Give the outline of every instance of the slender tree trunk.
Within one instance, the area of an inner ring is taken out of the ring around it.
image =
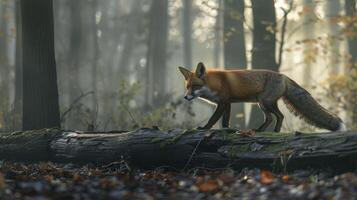
[[[130,74],[130,62],[134,48],[135,42],[135,35],[137,31],[138,24],[140,17],[139,15],[140,11],[140,1],[138,0],[133,0],[132,4],[131,5],[131,13],[129,19],[128,18],[127,29],[126,34],[123,46],[123,51],[120,58],[118,76],[116,77],[125,77],[127,78]]]
[[[15,59],[16,57],[15,66],[15,91],[14,106],[13,110],[14,114],[14,119],[13,125],[16,130],[17,130],[21,129],[22,111],[22,92],[23,94],[22,86],[23,82],[22,65],[22,28],[21,11],[20,0],[16,0],[16,50],[16,54]]]
[[[341,9],[341,2],[338,0],[332,1],[334,0],[332,0],[325,2],[327,3],[326,8],[327,21],[329,30],[330,39],[329,62],[328,62],[330,69],[329,71],[331,75],[334,75],[339,72],[340,64],[340,58],[339,60],[340,54],[340,40],[338,37],[339,27],[340,26],[334,23],[330,23],[330,19],[339,16],[339,13]]]
[[[26,0],[21,0],[21,10],[23,26],[22,30],[23,42],[23,116],[23,129],[26,130],[46,128],[53,127],[60,127],[60,122],[58,98],[57,80],[54,47],[53,3],[52,0],[34,0],[30,1]]]
[[[315,24],[314,22],[316,18],[315,12],[315,4],[313,0],[303,0],[303,3],[304,9],[308,13],[304,13],[303,18],[303,27],[304,25],[303,32],[303,40],[309,39],[313,39],[315,35]],[[304,61],[304,71],[303,82],[306,87],[310,86],[311,84],[312,70],[312,61],[308,59]],[[311,52],[315,48],[311,44],[307,43],[303,45],[303,53],[304,55],[311,54]]]
[[[192,0],[183,0],[183,45],[184,63],[186,67],[191,68],[192,68]]]
[[[357,91],[357,87],[355,86],[357,81],[357,77],[356,73],[350,73],[348,70],[350,80],[349,81],[351,90],[351,94],[354,94],[351,99],[349,99],[350,106],[352,113],[352,117],[351,121],[356,124],[357,120]],[[350,70],[356,70],[357,54],[357,38],[355,37],[349,37],[347,41],[348,41],[348,49],[349,53],[351,56],[350,62],[351,68]],[[357,13],[356,8],[356,1],[354,0],[345,0],[345,9],[346,15],[352,17],[356,17]],[[357,28],[351,28],[356,32],[357,32]],[[353,24],[350,26],[355,27]]]
[[[166,48],[168,33],[168,0],[154,0],[151,5],[150,16],[149,40],[147,58],[147,67],[146,65],[148,71],[147,76],[147,85],[146,100],[147,105],[152,106],[156,106],[161,104],[163,97],[166,93],[167,86],[166,85],[166,61],[167,57]]]
[[[79,70],[80,66],[80,62],[82,38],[82,30],[81,23],[82,25],[81,12],[81,0],[69,0],[70,6],[71,21],[70,22],[70,42],[69,57],[68,74],[69,82],[68,86],[69,98],[70,105],[81,93],[79,84],[80,84]],[[78,128],[80,121],[77,116],[74,112],[70,112],[68,116],[67,123],[68,128],[73,129]]]
[[[93,95],[92,96],[92,110],[91,123],[87,129],[93,131],[97,128],[97,121],[99,108],[98,101],[97,96],[98,98],[97,77],[97,73],[98,63],[100,56],[99,42],[98,33],[98,26],[96,22],[96,14],[98,6],[98,0],[93,0],[92,3],[92,22],[91,27],[92,25],[93,45],[93,60],[91,72],[92,84]]]
[[[252,4],[253,16],[253,22],[254,26],[253,35],[252,63],[252,69],[269,69],[275,71],[279,70],[277,65],[275,56],[276,48],[276,36],[275,32],[276,28],[276,17],[274,4],[274,0],[251,0]],[[254,128],[258,127],[263,121],[263,115],[260,109],[255,105],[252,108],[251,114],[249,122],[249,127]]]
[[[244,0],[237,0],[233,1],[229,0],[224,0],[224,55],[225,67],[228,69],[246,69],[247,65],[246,52],[245,42],[244,27]],[[231,126],[234,127],[245,128],[245,121],[244,104],[236,104],[232,106],[231,122]]]
[[[218,7],[216,21],[215,25],[214,40],[215,41],[213,54],[214,60],[214,66],[218,67],[219,66],[220,66],[221,57],[222,45],[221,46],[223,39],[222,32],[223,20],[222,11],[223,5],[222,1],[224,0],[218,0]]]
[[[10,3],[4,3],[2,7],[0,7],[1,11],[0,16],[3,19],[0,19],[0,30],[4,33],[0,38],[0,94],[1,98],[0,107],[0,112],[3,113],[0,117],[1,123],[2,124],[0,128],[3,130],[9,129],[9,123],[11,123],[10,118],[10,112],[11,108],[10,103],[10,92],[9,88],[10,84],[10,60],[9,53],[10,55],[9,41],[11,40],[9,36],[10,25],[11,23],[8,17],[10,15],[9,11]]]

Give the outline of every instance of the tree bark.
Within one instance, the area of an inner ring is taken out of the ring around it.
[[[26,0],[21,0],[21,10],[23,26],[22,31],[23,40],[22,44],[23,48],[23,129],[25,130],[46,128],[49,127],[60,127],[58,95],[56,68],[54,49],[54,36],[53,13],[53,4],[52,0],[34,0],[30,1]]]
[[[303,33],[303,38],[301,39],[306,40],[313,39],[315,35],[315,23],[314,23],[317,18],[316,14],[315,13],[315,2],[312,0],[304,0],[303,3],[304,9],[308,11],[303,16],[303,26],[304,24]],[[306,87],[309,87],[311,84],[311,79],[313,70],[312,67],[312,61],[308,59],[304,61],[304,73],[303,82]],[[303,45],[303,53],[304,55],[308,54],[312,54],[311,52],[315,49],[314,45],[308,44],[308,43]]]
[[[350,37],[347,39],[348,47],[348,51],[351,56],[350,63],[349,63],[351,67],[350,68],[347,73],[351,75],[349,75],[350,80],[349,81],[351,89],[351,94],[357,94],[357,87],[353,85],[357,82],[357,77],[356,73],[351,73],[352,71],[356,69],[357,55],[357,38],[355,37]],[[352,17],[356,17],[357,12],[356,7],[356,1],[354,0],[345,0],[345,9],[346,15]],[[352,98],[349,99],[349,103],[351,107],[350,107],[353,112],[352,113],[352,117],[351,121],[353,122],[357,122],[357,112],[355,112],[357,109],[357,95],[352,95]],[[357,32],[357,30],[353,24],[349,25],[354,32]]]
[[[251,0],[252,4],[254,30],[253,31],[253,38],[252,61],[252,69],[268,69],[274,71],[279,71],[276,61],[275,55],[276,51],[276,17],[274,4],[274,0]],[[249,128],[257,128],[263,121],[263,115],[261,111],[255,104],[252,108],[249,123]],[[269,131],[271,128],[269,126]]]
[[[330,37],[329,44],[330,44],[329,51],[329,63],[328,61],[329,67],[329,72],[331,76],[336,75],[339,71],[341,66],[340,63],[340,40],[338,37],[340,27],[336,24],[330,22],[330,20],[340,15],[341,7],[341,2],[339,1],[327,1],[326,4],[326,14],[328,22],[329,33],[328,33]]]
[[[18,132],[0,135],[0,159],[19,160],[23,161],[28,160],[36,161],[41,160],[49,160],[57,162],[96,163],[107,163],[125,160],[131,167],[150,168],[161,166],[170,166],[179,169],[190,167],[206,167],[210,168],[229,167],[236,169],[247,167],[254,167],[289,170],[290,169],[335,167],[333,169],[354,169],[356,163],[357,149],[357,132],[337,132],[314,134],[303,134],[297,135],[285,133],[262,133],[249,137],[242,135],[233,129],[210,130],[202,131],[195,130],[187,131],[179,129],[168,131],[163,131],[151,129],[140,129],[130,132],[115,133],[93,132],[64,132],[54,129],[45,129],[37,131]]]
[[[247,65],[246,50],[245,43],[244,20],[244,0],[239,0],[233,1],[229,0],[225,0],[224,3],[224,60],[226,69],[246,69]],[[238,127],[241,129],[245,129],[245,121],[244,104],[232,104],[231,125],[233,127]]]
[[[93,42],[93,59],[91,73],[91,79],[93,92],[92,97],[92,109],[91,122],[88,126],[87,129],[93,131],[97,129],[99,107],[98,102],[98,94],[97,73],[98,65],[100,57],[100,50],[99,46],[98,29],[99,31],[98,25],[96,21],[96,17],[98,6],[98,0],[93,0],[91,3],[92,14],[91,23]]]
[[[17,130],[21,130],[22,118],[22,103],[23,99],[22,96],[23,90],[22,86],[23,84],[22,63],[22,26],[21,13],[21,9],[20,0],[16,0],[16,12],[15,16],[16,18],[16,52],[15,59],[16,57],[15,66],[15,90],[14,105],[13,112],[14,116],[13,121],[13,127]]]

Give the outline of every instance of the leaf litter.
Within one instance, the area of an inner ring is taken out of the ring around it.
[[[326,171],[318,172],[310,170],[299,170],[289,173],[274,173],[268,170],[252,169],[243,169],[239,171],[228,169],[211,169],[199,168],[183,171],[161,168],[153,170],[125,169],[117,164],[100,166],[89,164],[85,165],[67,164],[59,164],[50,162],[28,163],[0,161],[0,200],[24,199],[39,200],[56,199],[60,200],[83,199],[173,199],[337,199],[354,199],[357,191],[357,174],[350,172],[336,175]]]

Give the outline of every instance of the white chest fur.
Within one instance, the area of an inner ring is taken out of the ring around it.
[[[212,91],[212,90],[205,86],[203,86],[203,87],[198,90],[197,90],[194,92],[196,96],[200,96],[199,97],[204,100],[208,100],[210,104],[211,103],[217,103],[219,101],[219,97],[216,92]]]

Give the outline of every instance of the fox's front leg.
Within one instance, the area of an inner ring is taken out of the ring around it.
[[[209,120],[207,124],[203,127],[198,127],[198,129],[210,129],[219,119],[223,114],[223,113],[225,110],[228,104],[222,103],[218,103],[216,109],[214,113]]]
[[[230,122],[231,106],[230,102],[229,105],[228,103],[223,114],[222,121],[222,127],[225,128],[229,128]]]

